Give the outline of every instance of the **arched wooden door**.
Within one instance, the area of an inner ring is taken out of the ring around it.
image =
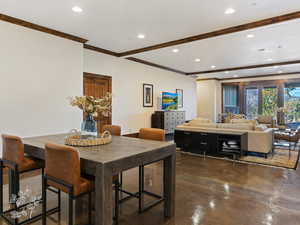
[[[98,75],[99,74],[84,73],[83,79],[83,83],[84,87],[83,86],[84,93],[82,93],[86,96],[94,96],[92,97],[100,98],[104,96],[107,92],[111,93],[112,91],[112,79],[110,76]],[[102,116],[104,115],[99,115],[98,118],[94,118],[98,121],[97,122],[98,133],[102,132],[102,126],[107,124],[111,124],[111,115],[108,117]]]

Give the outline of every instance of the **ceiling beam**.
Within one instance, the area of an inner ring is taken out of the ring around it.
[[[234,33],[243,31],[260,27],[274,24],[292,20],[300,18],[300,11],[296,11],[298,12],[295,12],[270,18],[265,19],[240,25],[227,28],[214,31],[197,35],[188,37],[181,39],[176,40],[158,44],[138,49],[131,50],[120,53],[120,56],[126,56],[144,52],[155,50],[168,47],[187,43],[202,40],[219,36]]]
[[[125,58],[128,60],[144,64],[150,66],[158,68],[169,71],[177,73],[184,75],[186,75],[186,73],[182,71],[171,68],[157,64],[153,63],[147,61],[132,57],[127,57],[129,58]]]
[[[28,28],[46,33],[57,36],[63,38],[78,42],[83,43],[87,42],[89,40],[79,37],[69,34],[59,31],[52,29],[39,25],[29,22],[13,17],[3,14],[0,13],[0,20],[4,21],[18,25]]]
[[[293,72],[278,74],[279,73],[273,74],[269,74],[255,75],[251,76],[237,77],[233,78],[235,77],[225,78],[202,78],[196,80],[198,81],[215,80],[221,81],[228,80],[236,80],[240,79],[257,78],[263,78],[276,76],[280,76],[293,75],[300,74],[300,70],[299,72]]]
[[[117,57],[119,57],[119,54],[115,52],[101,48],[86,44],[84,44],[84,48],[87,49],[101,53],[106,54]]]
[[[203,71],[193,72],[185,73],[188,75],[194,75],[203,74],[216,73],[230,71],[242,70],[247,69],[252,69],[268,67],[276,66],[289,65],[296,64],[300,64],[300,60],[294,60],[294,61],[276,62],[278,63],[262,64],[254,65],[239,67],[224,68],[224,69],[213,70]]]

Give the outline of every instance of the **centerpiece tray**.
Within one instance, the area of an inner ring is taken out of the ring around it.
[[[111,134],[107,131],[106,131],[99,136],[75,134],[68,136],[65,139],[65,144],[67,145],[80,147],[84,147],[102,145],[107,144],[112,142],[112,138]]]

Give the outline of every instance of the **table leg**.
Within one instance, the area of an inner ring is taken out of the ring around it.
[[[104,165],[98,165],[96,169],[95,184],[95,225],[112,225],[113,223],[113,211],[112,180],[112,172],[110,168],[108,168]]]
[[[9,188],[9,199],[11,199],[12,195],[12,194],[16,194],[15,191],[15,186],[14,182],[15,178],[15,175],[13,170],[9,169],[8,172]]]
[[[174,152],[174,154],[165,159],[164,160],[164,199],[165,197],[164,211],[165,217],[173,217],[175,213],[175,189],[176,169],[176,155]]]

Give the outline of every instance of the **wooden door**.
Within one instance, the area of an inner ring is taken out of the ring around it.
[[[98,98],[100,98],[104,96],[107,92],[111,93],[112,87],[112,78],[109,76],[97,75],[99,74],[84,73],[83,83],[84,87],[84,89],[83,87],[84,93],[82,93],[86,96],[92,96]],[[111,124],[111,115],[108,117],[102,116],[104,115],[99,115],[97,119],[96,117],[98,133],[102,132],[102,127],[107,124]]]

